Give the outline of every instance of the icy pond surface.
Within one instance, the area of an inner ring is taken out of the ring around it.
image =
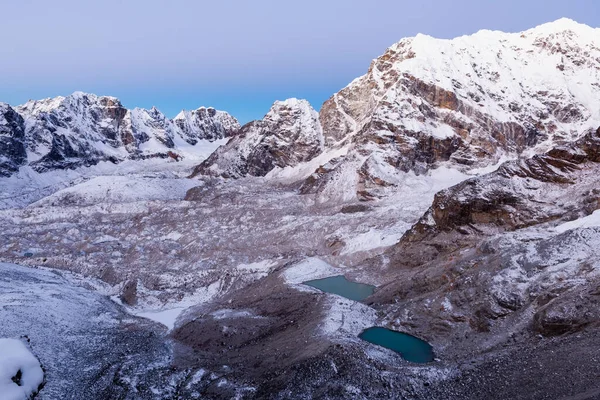
[[[344,276],[340,275],[326,278],[307,281],[304,284],[318,289],[324,292],[336,294],[354,301],[361,301],[373,294],[375,286],[349,281]]]
[[[403,333],[380,327],[374,327],[364,330],[359,336],[360,338],[371,343],[390,349],[400,354],[405,360],[416,363],[427,363],[434,360],[434,356],[432,346],[428,343],[416,337]]]

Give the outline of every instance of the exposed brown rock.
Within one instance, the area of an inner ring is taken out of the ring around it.
[[[534,329],[541,334],[547,336],[553,336],[568,333],[572,333],[580,331],[589,326],[600,326],[600,293],[595,289],[583,294],[579,291],[568,292],[557,297],[541,308],[534,316]]]
[[[418,241],[435,234],[455,230],[460,227],[467,227],[468,231],[473,226],[488,226],[503,230],[513,230],[559,218],[562,214],[549,211],[542,198],[533,202],[536,192],[515,183],[514,177],[534,180],[546,185],[552,185],[554,194],[579,190],[571,185],[577,181],[578,173],[586,162],[592,164],[587,168],[596,168],[596,163],[600,162],[600,131],[589,133],[573,144],[553,149],[543,155],[538,155],[526,160],[509,162],[500,167],[496,172],[480,178],[473,178],[437,194],[429,211],[401,240],[409,242]],[[589,214],[593,211],[585,204],[597,204],[595,199],[587,201],[584,196],[578,207],[581,211]]]
[[[329,346],[327,341],[317,340],[313,334],[319,321],[325,297],[315,293],[302,292],[282,285],[277,277],[271,276],[264,280],[228,295],[222,301],[214,303],[195,312],[194,319],[183,324],[173,331],[172,336],[177,342],[176,355],[178,365],[216,369],[224,365],[231,367],[239,374],[243,374],[248,377],[257,378],[267,374],[275,368],[287,368],[309,357],[320,353]],[[303,345],[297,346],[300,341]]]
[[[136,305],[137,301],[137,280],[129,280],[124,284],[120,298],[124,303],[130,306]]]

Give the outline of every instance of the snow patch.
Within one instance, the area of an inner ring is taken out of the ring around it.
[[[172,231],[167,235],[163,236],[163,239],[167,240],[176,241],[177,241],[184,235],[176,231]]]
[[[251,317],[255,317],[253,313],[249,311],[241,310],[223,309],[215,311],[210,314],[215,320],[230,319],[236,318]]]
[[[300,284],[306,281],[311,280],[318,279],[330,276],[339,275],[341,271],[320,259],[315,257],[310,257],[290,267],[284,271],[283,276],[285,280],[288,284]]]
[[[364,330],[375,325],[377,320],[376,311],[367,305],[334,295],[330,295],[329,307],[319,327],[320,334],[331,337],[337,337],[346,341],[348,337],[356,337]]]
[[[346,146],[321,153],[318,156],[307,162],[301,163],[295,166],[288,166],[284,168],[276,167],[265,176],[265,178],[273,182],[292,183],[305,179],[313,173],[318,168],[326,164],[333,159],[347,154],[350,146]]]
[[[185,297],[180,301],[167,303],[160,308],[150,309],[148,308],[140,309],[131,308],[127,310],[134,315],[152,320],[161,324],[167,327],[170,332],[175,326],[177,321],[184,312],[191,307],[208,301],[214,297],[218,293],[220,285],[220,281],[216,281],[210,285],[199,290],[193,294]]]
[[[275,260],[263,260],[257,262],[246,264],[239,264],[236,268],[239,270],[249,273],[255,274],[257,278],[264,277],[268,275],[272,268],[279,263]]]
[[[590,215],[571,221],[562,224],[554,228],[554,232],[563,233],[569,230],[581,228],[600,227],[600,210],[596,210]]]
[[[119,239],[115,237],[108,235],[104,235],[93,241],[93,244],[98,244],[115,241],[118,241]]]
[[[37,392],[44,379],[44,374],[39,362],[37,359],[19,339],[0,338],[0,394],[3,400],[27,400]]]
[[[383,231],[371,228],[370,230],[366,232],[347,240],[344,249],[341,254],[343,255],[357,252],[370,250],[383,247],[387,247],[395,244],[402,236],[404,232],[399,232],[390,234],[385,231]]]

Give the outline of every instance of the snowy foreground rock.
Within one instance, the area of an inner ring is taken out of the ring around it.
[[[30,351],[20,341],[0,339],[0,388],[27,395],[8,399],[26,399],[31,393],[36,392],[44,377],[39,363],[45,369],[45,383],[37,398],[48,399],[163,398],[151,395],[157,386],[165,395],[175,389],[169,381],[173,376],[169,370],[170,348],[160,337],[161,327],[130,316],[118,305],[106,297],[52,271],[26,268],[0,262],[0,301],[3,306],[0,310],[0,337],[27,338]],[[21,386],[16,388],[8,384],[18,368],[22,368]],[[6,391],[2,390],[0,398],[5,399]]]
[[[228,115],[207,108],[182,113],[171,122],[156,110],[124,110],[115,98],[78,94],[65,98],[29,103],[21,107],[0,106],[0,188],[0,261],[0,283],[0,337],[21,338],[44,370],[44,384],[37,399],[399,399],[579,399],[600,397],[600,210],[600,52],[600,31],[566,19],[515,34],[485,31],[452,40],[439,40],[423,35],[401,40],[372,63],[367,73],[330,98],[318,113],[304,100],[277,101],[263,119],[238,128]],[[418,365],[407,362],[399,354],[359,339],[360,332],[375,325],[415,335],[432,345],[436,361]],[[374,294],[360,303],[308,287],[301,282],[337,275],[376,287]],[[123,157],[115,164],[105,157],[116,149]],[[184,157],[160,159],[166,149]],[[14,362],[3,376],[14,374]]]
[[[0,392],[4,400],[27,400],[33,395],[37,393],[42,386],[44,374],[39,362],[22,341],[16,339],[0,338]]]

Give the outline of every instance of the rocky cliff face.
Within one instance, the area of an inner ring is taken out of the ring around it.
[[[17,171],[19,167],[25,163],[27,156],[25,146],[25,141],[24,122],[22,117],[11,108],[8,104],[0,103],[0,176],[8,176]]]
[[[119,162],[123,160],[153,157],[166,157],[169,152],[176,155],[179,147],[197,144],[199,140],[214,140],[229,136],[240,127],[237,121],[225,112],[202,108],[190,113],[182,112],[176,120],[170,120],[156,108],[127,110],[117,98],[77,92],[69,96],[28,102],[14,109],[5,104],[0,108],[5,122],[1,127],[4,139],[0,151],[7,161],[3,162],[3,175],[10,175],[18,170],[17,166],[28,164],[39,172],[55,169],[94,165],[101,161]],[[19,142],[25,145],[25,154],[22,148]]]
[[[430,209],[402,239],[407,242],[414,242],[432,238],[445,233],[458,231],[463,235],[512,231],[550,221],[562,219],[575,219],[587,216],[600,207],[600,191],[597,187],[596,174],[600,167],[600,128],[588,133],[573,143],[555,148],[541,155],[536,155],[529,159],[507,162],[496,171],[484,176],[470,179],[437,194]]]
[[[187,142],[193,145],[199,140],[216,140],[230,137],[240,129],[240,125],[236,119],[224,111],[220,111],[210,108],[203,107],[192,111],[183,111],[175,117],[173,121],[185,136]]]
[[[246,124],[234,138],[215,152],[206,160],[196,168],[192,176],[201,174],[237,178],[248,175],[255,176],[264,176],[276,167],[282,168],[295,165],[310,160],[323,151],[324,147],[323,133],[319,122],[317,113],[306,100],[289,99],[275,102],[264,119]]]

